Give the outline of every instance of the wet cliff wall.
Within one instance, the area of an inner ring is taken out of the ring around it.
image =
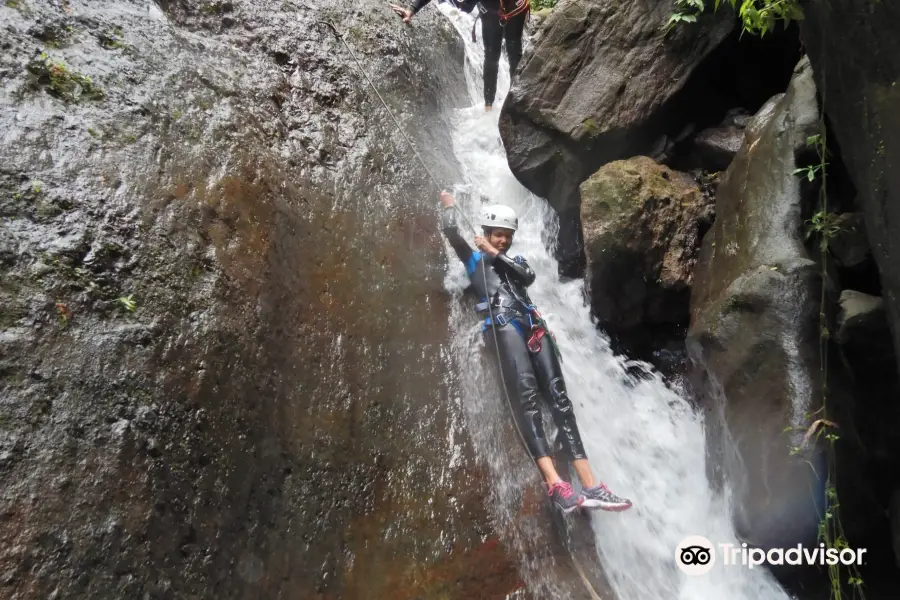
[[[411,122],[412,110],[436,122],[464,87],[456,34],[432,15],[427,27],[399,29],[387,6],[376,2],[143,2],[10,0],[0,7],[0,486],[0,595],[10,598],[107,597],[318,598],[472,596],[487,585],[503,596],[518,585],[515,569],[492,533],[445,368],[446,340],[440,328],[447,310],[432,191],[373,96],[352,70],[350,54],[318,20],[333,20],[414,136],[425,149],[448,144],[440,129]],[[425,152],[436,168],[453,169],[444,158]]]

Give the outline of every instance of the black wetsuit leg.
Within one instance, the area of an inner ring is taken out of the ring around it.
[[[514,417],[529,453],[534,460],[551,455],[551,449],[544,432],[541,412],[538,398],[541,393],[531,357],[522,334],[510,323],[501,327],[494,328],[499,346],[500,366]],[[489,327],[484,333],[486,344],[492,358],[496,358],[494,335]]]
[[[522,56],[523,50],[522,39],[525,25],[529,11],[525,11],[510,18],[505,25],[501,25],[497,12],[489,9],[486,13],[481,15],[482,27],[482,34],[485,51],[484,55],[483,76],[484,97],[486,105],[493,105],[496,94],[499,65],[504,39],[510,70],[510,77],[514,75]]]
[[[573,406],[568,396],[560,364],[548,334],[541,339],[541,350],[535,354],[530,354],[538,380],[541,389],[549,406],[558,430],[557,440],[561,442],[564,451],[568,453],[571,459],[583,459],[587,457],[577,425]]]
[[[523,44],[522,40],[526,21],[529,11],[526,11],[510,18],[504,28],[504,37],[506,44],[506,51],[509,64],[509,70],[511,79],[515,76],[516,70],[523,54]]]
[[[499,21],[499,16],[494,12],[489,10],[481,15],[482,29],[482,35],[484,47],[483,78],[484,100],[486,106],[492,106],[496,95],[499,62],[502,52],[502,46],[504,33]]]

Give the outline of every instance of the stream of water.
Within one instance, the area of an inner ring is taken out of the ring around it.
[[[666,385],[660,376],[645,366],[643,376],[630,375],[627,360],[612,353],[607,338],[594,327],[582,294],[583,280],[561,281],[550,247],[555,236],[556,216],[547,202],[526,190],[510,172],[498,130],[499,109],[510,84],[506,56],[501,61],[498,99],[492,112],[484,113],[481,89],[482,45],[470,39],[473,17],[442,4],[437,7],[456,28],[465,46],[468,92],[473,105],[456,113],[453,150],[465,176],[456,192],[473,224],[483,197],[515,208],[521,225],[509,254],[524,254],[539,276],[529,292],[556,335],[563,355],[563,370],[595,474],[617,494],[633,499],[634,509],[621,513],[594,512],[592,519],[597,551],[619,600],[689,599],[694,600],[772,600],[789,598],[767,571],[737,566],[718,566],[706,575],[690,577],[679,571],[674,560],[676,545],[688,535],[702,535],[716,544],[736,541],[726,499],[715,496],[706,478],[703,422],[678,390]],[[523,487],[538,485],[534,468],[519,445],[510,445],[503,433],[511,418],[481,351],[480,328],[473,325],[471,302],[460,302],[453,315],[456,357],[460,366],[462,399],[469,429],[480,459],[489,467],[492,476],[491,509],[499,524],[515,521],[515,498],[519,498]],[[539,597],[563,597],[539,559],[527,555],[538,541],[523,523],[517,524],[516,544],[530,589]],[[448,245],[447,289],[461,296],[467,283],[463,269]]]

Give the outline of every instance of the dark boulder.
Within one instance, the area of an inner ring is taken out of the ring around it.
[[[721,127],[709,128],[700,132],[693,140],[694,150],[699,164],[704,168],[711,171],[721,171],[727,169],[743,142],[743,129],[734,125]]]
[[[546,17],[540,43],[532,54],[525,58],[501,114],[501,132],[512,172],[533,192],[548,199],[561,213],[576,203],[578,185],[601,165],[609,161],[648,153],[664,131],[670,100],[684,87],[702,60],[726,38],[735,26],[733,16],[725,11],[703,17],[695,26],[674,28],[667,33],[662,31],[673,9],[669,0],[618,3],[563,1]]]
[[[815,507],[823,505],[823,481],[813,472],[824,473],[823,455],[817,443],[803,446],[803,436],[812,421],[811,416],[821,405],[819,347],[819,268],[809,257],[800,231],[802,198],[800,181],[792,173],[797,166],[797,155],[805,150],[808,137],[817,133],[819,116],[810,64],[804,59],[797,67],[787,92],[772,98],[747,126],[743,145],[722,179],[716,198],[716,223],[704,239],[691,299],[691,323],[686,344],[694,365],[690,375],[708,413],[709,464],[724,470],[712,475],[727,478],[734,490],[734,518],[739,535],[750,544],[766,548],[815,542],[818,520]],[[799,454],[791,448],[804,448]]]
[[[831,151],[839,150],[856,195],[856,204],[864,216],[864,227],[876,268],[856,263],[865,253],[859,236],[847,247],[833,249],[844,286],[881,296],[888,327],[876,333],[870,328],[880,311],[866,311],[862,322],[846,317],[839,347],[841,358],[849,366],[854,384],[856,403],[852,410],[857,431],[856,452],[867,460],[868,479],[878,498],[875,510],[869,509],[869,519],[881,519],[880,529],[870,528],[870,533],[883,534],[886,528],[883,516],[889,511],[896,527],[896,495],[892,503],[891,494],[898,486],[897,474],[900,451],[895,440],[900,439],[900,409],[897,372],[900,365],[900,188],[900,36],[900,3],[863,0],[833,0],[825,2],[804,2],[805,18],[800,24],[802,38],[814,70],[829,125],[828,146]],[[883,347],[888,334],[893,346],[891,353]],[[893,360],[893,373],[889,373],[884,362]]]
[[[866,355],[874,357],[889,357],[893,354],[887,322],[882,298],[851,290],[843,290],[840,296],[839,304],[841,309],[838,319],[838,328],[835,340],[841,345],[856,350],[855,355]]]
[[[893,491],[890,500],[890,506],[889,510],[892,544],[895,557],[895,563],[900,568],[900,488]]]
[[[607,332],[619,336],[635,336],[634,330],[661,325],[686,325],[688,317],[688,301],[701,238],[713,221],[712,203],[691,177],[658,164],[648,157],[636,157],[632,159],[607,163],[581,185],[581,217],[587,262],[587,288],[591,297],[592,311]]]
[[[801,33],[821,91],[833,136],[839,143],[851,179],[857,190],[874,256],[879,266],[887,313],[895,347],[900,347],[900,35],[900,3],[886,1],[854,0],[805,3],[805,18],[801,23]]]
[[[900,468],[900,405],[896,402],[900,394],[900,383],[895,368],[895,356],[883,298],[848,289],[841,292],[834,339],[840,361],[835,367],[843,365],[855,400],[833,408],[841,426],[841,437],[837,447],[839,451],[838,490],[841,508],[841,519],[850,542],[858,547],[868,547],[872,553],[890,554],[890,539],[885,535],[890,523],[885,516],[891,510],[891,493],[900,482],[896,474]]]
[[[861,213],[844,213],[836,217],[834,225],[837,231],[828,244],[828,248],[835,261],[836,265],[842,268],[852,270],[861,268],[871,257],[871,249],[865,226],[865,216]]]

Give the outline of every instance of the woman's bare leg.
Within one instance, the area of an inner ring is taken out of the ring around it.
[[[537,459],[536,462],[537,466],[544,478],[546,484],[551,485],[562,480],[557,471],[551,457],[546,456]]]
[[[591,470],[587,459],[577,459],[572,462],[572,464],[575,469],[582,484],[582,488],[591,488],[597,485],[593,474]]]

